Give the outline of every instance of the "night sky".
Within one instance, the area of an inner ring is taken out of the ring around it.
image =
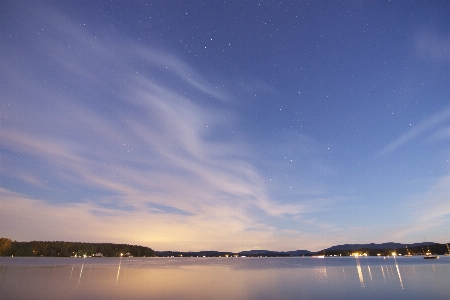
[[[126,243],[148,246],[156,250],[211,250],[234,251],[254,249],[287,250],[303,249],[318,250],[337,244],[381,242],[450,242],[450,1],[158,1],[0,1],[0,235],[20,241],[49,240]]]

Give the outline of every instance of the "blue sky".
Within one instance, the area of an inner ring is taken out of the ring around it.
[[[449,241],[450,209],[450,5],[445,1],[297,1],[124,1],[28,2],[2,2],[0,16],[0,235],[17,240],[57,240],[140,244],[159,250],[220,250],[235,251],[253,249],[289,250],[300,249],[318,250],[342,243]]]

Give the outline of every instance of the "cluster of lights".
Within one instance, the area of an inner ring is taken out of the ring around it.
[[[363,256],[368,256],[368,254],[366,253],[362,253],[362,254],[358,252],[355,252],[350,255],[356,257]]]

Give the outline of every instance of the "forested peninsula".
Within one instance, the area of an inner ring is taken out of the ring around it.
[[[0,256],[44,256],[55,257],[88,256],[94,256],[97,254],[98,256],[115,257],[126,256],[147,257],[156,256],[155,251],[148,247],[124,244],[102,243],[67,242],[59,241],[40,241],[22,242],[12,241],[11,239],[2,237],[0,240]]]

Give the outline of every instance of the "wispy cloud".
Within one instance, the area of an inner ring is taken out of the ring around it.
[[[447,176],[440,178],[436,184],[430,188],[430,190],[427,194],[417,197],[414,206],[418,224],[423,228],[433,228],[442,227],[442,224],[448,226],[450,218],[450,203],[448,200],[448,195],[450,195],[450,176]]]
[[[2,166],[1,173],[13,180],[2,188],[1,228],[14,239],[62,239],[97,240],[148,244],[153,247],[192,250],[207,243],[212,248],[239,250],[265,240],[277,240],[281,233],[286,239],[276,247],[286,247],[294,239],[299,240],[306,235],[298,231],[285,232],[264,223],[264,215],[282,218],[312,212],[313,203],[287,204],[271,199],[258,170],[247,157],[252,148],[243,140],[232,135],[240,130],[235,115],[226,107],[227,95],[181,60],[147,47],[125,43],[112,44],[96,38],[81,26],[52,10],[47,10],[34,20],[52,32],[31,38],[29,42],[38,45],[30,50],[24,45],[22,51],[31,51],[30,57],[44,57],[47,63],[40,76],[29,75],[43,66],[31,58],[27,65],[12,72],[14,63],[7,63],[2,73],[13,73],[3,94],[2,104],[5,108],[0,135],[2,158],[11,162]]]
[[[419,57],[423,59],[429,59],[440,62],[444,61],[450,61],[450,35],[438,34],[432,31],[421,30],[416,34],[415,47],[416,52]]]
[[[399,240],[409,240],[410,242],[419,241],[435,241],[441,239],[440,234],[446,231],[450,224],[450,202],[447,200],[450,193],[450,176],[444,176],[437,179],[435,184],[431,185],[428,192],[411,197],[406,205],[403,206],[403,214],[407,215],[407,222],[390,229],[388,234],[394,239]],[[439,242],[447,242],[445,239]]]
[[[380,155],[386,155],[394,151],[395,151],[406,143],[418,137],[422,134],[428,131],[433,131],[439,133],[431,133],[431,136],[441,133],[442,136],[442,126],[445,126],[444,122],[448,121],[450,118],[450,107],[446,107],[445,109],[439,112],[424,120],[409,131],[399,137],[390,143],[381,151]]]

